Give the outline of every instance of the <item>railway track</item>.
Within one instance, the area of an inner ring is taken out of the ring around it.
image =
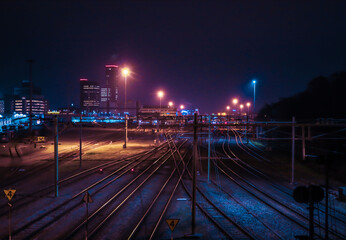
[[[107,187],[126,174],[132,171],[132,169],[143,163],[147,161],[147,159],[156,154],[160,150],[165,146],[161,146],[144,153],[135,155],[123,160],[127,163],[108,174],[108,175],[97,181],[88,186],[79,192],[75,194],[70,198],[58,204],[53,206],[42,214],[18,227],[13,233],[14,236],[19,239],[28,239],[35,238],[41,234],[47,228],[55,223],[65,216],[69,214],[81,205],[80,198],[88,191],[92,191],[92,195],[94,195]],[[70,177],[65,180],[70,180],[85,173],[90,173],[89,169],[83,173],[79,173]],[[108,166],[103,166],[104,168]],[[105,184],[101,186],[101,184]]]
[[[308,218],[306,217],[306,213],[300,211],[294,208],[288,204],[284,204],[285,201],[281,201],[275,197],[272,196],[272,190],[270,194],[263,190],[263,186],[262,188],[255,186],[254,181],[246,180],[245,178],[250,176],[264,179],[269,182],[265,184],[267,184],[287,195],[286,198],[286,202],[292,202],[292,195],[287,192],[282,190],[278,185],[272,184],[273,180],[269,181],[270,179],[264,174],[243,161],[232,151],[228,149],[233,156],[232,158],[226,151],[223,144],[223,149],[226,155],[227,155],[234,165],[238,166],[236,173],[234,169],[229,168],[223,161],[220,161],[222,168],[219,166],[217,166],[225,175],[235,183],[244,182],[250,189],[245,190],[249,193],[254,190],[261,195],[265,197],[264,198],[257,195],[253,195],[262,202],[264,203],[267,201],[264,199],[269,199],[273,204],[266,203],[267,206],[271,205],[273,209],[275,204],[293,213],[299,219],[307,224]],[[329,233],[330,233],[335,237],[342,239],[343,236],[336,232],[329,229]],[[300,222],[295,221],[298,225],[306,230],[309,230]],[[275,207],[277,212],[278,212],[282,215],[287,217],[285,214],[276,207]],[[321,224],[315,221],[316,226],[319,228],[324,228]],[[231,173],[236,179],[232,178],[227,172]],[[288,196],[291,199],[287,199]],[[295,218],[291,218],[292,221]],[[267,187],[264,189],[268,189]],[[285,200],[285,198],[282,199]]]
[[[110,219],[127,204],[131,204],[130,203],[129,199],[131,199],[144,187],[148,184],[150,184],[150,181],[158,172],[168,161],[171,157],[173,153],[168,150],[166,150],[163,154],[152,163],[144,169],[134,178],[114,194],[112,194],[104,204],[94,210],[90,215],[88,219],[89,237],[92,237],[105,228]],[[83,220],[67,234],[64,237],[64,239],[80,239],[84,233],[84,229],[87,222],[87,220]]]
[[[54,165],[54,161],[50,161],[48,158],[44,163],[36,164],[30,167],[30,169],[25,171],[14,171],[10,177],[7,177],[8,181],[3,181],[0,185],[1,188],[12,186],[26,179],[31,176],[34,176],[45,171],[50,168]],[[79,155],[79,149],[71,151],[59,151],[59,165],[64,164],[69,160],[73,159],[75,157]],[[107,133],[97,138],[87,142],[83,144],[82,149],[85,152],[101,144],[104,144],[103,139],[111,134]],[[10,146],[9,150],[12,156],[14,156],[13,152]],[[21,157],[18,152],[16,147],[15,150],[19,157]],[[25,167],[20,166],[16,169],[21,169]],[[119,141],[121,135],[118,133]]]
[[[328,216],[330,217],[332,221],[335,220],[344,225],[346,224],[346,217],[345,213],[338,211],[337,210],[330,207],[329,208],[329,212]],[[274,184],[275,180],[266,175],[262,173],[261,172],[262,177],[269,181],[269,182],[273,187],[290,197],[293,195],[293,191],[277,184]],[[243,143],[241,134],[236,131],[232,131],[235,137],[236,143],[245,153],[246,151],[242,146],[247,146]],[[322,201],[322,203],[318,203],[323,207],[321,208],[317,208],[317,210],[323,214],[325,214],[325,205]],[[230,150],[229,143],[227,147],[231,153],[232,152],[233,156],[235,154]],[[306,204],[301,204],[307,208],[309,206]],[[329,214],[333,212],[337,214]]]

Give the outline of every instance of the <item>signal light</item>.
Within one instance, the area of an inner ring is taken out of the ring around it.
[[[132,167],[131,172],[134,172],[134,168],[133,169]]]
[[[102,173],[103,171],[102,167],[101,169],[100,167],[99,172]]]

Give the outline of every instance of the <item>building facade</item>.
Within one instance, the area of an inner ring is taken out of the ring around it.
[[[118,107],[119,95],[119,67],[116,65],[105,65],[105,74],[106,86],[101,89],[101,105],[102,111],[109,113],[113,112],[114,114],[117,107]]]
[[[0,114],[4,114],[5,112],[5,101],[2,99],[0,99]]]
[[[81,110],[85,113],[98,113],[100,109],[100,101],[101,97],[100,92],[100,85],[97,83],[92,81],[88,81],[88,79],[86,79],[82,78],[81,80],[80,78],[80,104]]]
[[[30,98],[23,96],[24,97],[15,96],[14,100],[12,102],[12,106],[13,112],[17,113],[18,114],[29,114],[30,112]],[[35,115],[42,115],[47,113],[48,111],[48,101],[44,99],[42,98],[44,97],[33,96],[32,103],[32,113]]]
[[[11,111],[12,113],[23,114],[30,114],[30,83],[27,79],[22,81],[22,85],[23,86],[14,88],[13,95],[11,96],[7,96],[7,101],[11,101]],[[49,105],[48,107],[48,102],[41,94],[41,89],[36,87],[32,86],[32,113],[35,115],[39,115],[46,114],[48,111]],[[5,113],[6,111],[6,104],[5,106]]]

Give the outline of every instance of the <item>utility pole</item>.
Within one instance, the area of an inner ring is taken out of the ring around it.
[[[306,155],[305,140],[305,126],[302,126],[302,160],[305,160]]]
[[[208,183],[210,183],[210,162],[211,146],[211,116],[209,116],[209,122],[208,137]]]
[[[58,162],[58,121],[57,117],[55,117],[54,122],[54,152],[55,170],[55,197],[58,197],[58,183],[59,179],[58,170],[59,169]]]
[[[248,113],[246,117],[247,119],[247,126],[245,128],[245,137],[248,145],[249,141],[249,140],[247,136],[248,127],[249,119],[249,115]]]
[[[329,238],[328,232],[329,230],[329,215],[328,217],[329,209],[329,173],[329,161],[332,159],[328,159],[326,155],[324,158],[325,170],[325,197],[326,195],[325,204],[325,240],[328,240]]]
[[[292,169],[291,184],[294,184],[294,173],[295,157],[295,117],[292,117],[292,153],[291,157],[292,161]]]
[[[314,238],[314,210],[313,193],[313,189],[311,185],[308,187],[309,197],[309,229],[309,240],[313,240]]]
[[[80,118],[80,144],[79,151],[80,149],[79,153],[80,157],[79,155],[80,165],[79,167],[81,170],[82,166],[82,113],[81,111]]]
[[[12,222],[11,210],[12,206],[13,206],[11,202],[9,200],[8,204],[9,208],[9,240],[12,240],[12,231],[11,220]]]
[[[32,133],[32,98],[33,92],[32,75],[32,65],[34,61],[35,60],[29,59],[31,60],[27,60],[28,66],[29,64],[29,75],[30,91],[30,100],[29,117],[29,130],[30,136]],[[26,108],[26,105],[25,103],[25,107]],[[25,111],[27,110],[25,109]]]
[[[192,235],[196,234],[195,233],[196,211],[196,172],[197,152],[197,113],[194,113],[194,130],[193,149],[193,162],[192,166],[193,178],[192,200]]]

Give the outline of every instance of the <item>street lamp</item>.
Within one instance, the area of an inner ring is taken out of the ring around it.
[[[242,113],[242,109],[244,108],[244,105],[242,104],[240,104],[240,113]]]
[[[180,105],[180,109],[183,110],[185,108],[184,105]]]
[[[237,105],[238,103],[238,99],[236,98],[235,97],[232,101],[234,105]]]
[[[157,92],[157,94],[160,100],[160,114],[161,112],[161,102],[163,95],[164,97],[164,92],[160,90],[160,91]]]
[[[124,115],[126,111],[126,100],[127,102],[126,95],[126,87],[127,77],[130,73],[129,69],[127,68],[123,68],[122,70],[122,74],[124,77],[125,89],[124,87],[125,92],[124,96],[125,95],[124,110]]]
[[[229,118],[230,106],[226,106],[227,112],[227,122],[229,122]],[[228,130],[228,127],[227,128]]]
[[[248,101],[246,104],[248,111],[248,116],[249,114],[249,109],[251,105],[250,101],[249,103]]]
[[[256,80],[253,80],[252,82],[254,86],[254,107],[253,111],[255,112],[255,106],[256,92]]]
[[[168,104],[169,107],[173,107],[173,105],[174,105],[172,101],[169,101]]]
[[[157,124],[159,130],[159,120],[161,113],[161,102],[163,95],[164,97],[164,92],[161,90],[157,92],[157,96],[159,97],[160,101],[160,106],[158,120],[157,119],[158,123]]]
[[[128,121],[126,111],[126,87],[127,77],[130,73],[129,69],[127,68],[123,68],[122,70],[122,74],[124,77],[125,89],[124,87],[125,93],[125,98],[124,107],[125,123],[125,142],[123,148],[126,148],[128,137],[128,130],[127,132],[128,125]]]

